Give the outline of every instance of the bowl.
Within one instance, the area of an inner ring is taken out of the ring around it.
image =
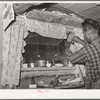
[[[65,65],[58,63],[54,65],[57,67],[63,67]]]

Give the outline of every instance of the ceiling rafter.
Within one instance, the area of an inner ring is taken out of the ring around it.
[[[59,5],[56,5],[56,7],[57,7],[64,10],[68,11],[69,13],[73,13],[74,14],[78,17],[82,18],[84,21],[85,17],[84,16],[73,11],[63,7]]]

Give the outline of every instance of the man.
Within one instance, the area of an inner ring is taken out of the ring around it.
[[[78,51],[74,53],[73,53],[67,48],[66,52],[66,56],[72,64],[84,64],[87,70],[86,72],[87,76],[86,81],[87,88],[98,89],[100,89],[100,38],[99,25],[97,21],[90,19],[86,19],[82,24],[82,28],[84,36],[84,41],[77,37],[73,37],[72,41],[74,41],[80,43],[84,45],[83,48],[82,48]]]

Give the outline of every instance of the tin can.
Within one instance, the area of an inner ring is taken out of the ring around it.
[[[34,68],[34,63],[29,63],[29,68]]]

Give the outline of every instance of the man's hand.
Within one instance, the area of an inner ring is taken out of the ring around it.
[[[77,36],[74,36],[72,39],[73,42],[75,42],[79,43],[81,39]]]
[[[85,45],[87,43],[85,41],[81,40],[78,36],[74,36],[72,39],[72,42],[81,43],[79,44]]]
[[[67,42],[71,43],[73,38],[75,35],[74,33],[71,33],[68,35]]]
[[[66,56],[69,57],[73,54],[71,50],[67,48],[65,51]]]
[[[67,48],[65,49],[70,48],[70,44],[72,43],[65,41],[65,48]]]

